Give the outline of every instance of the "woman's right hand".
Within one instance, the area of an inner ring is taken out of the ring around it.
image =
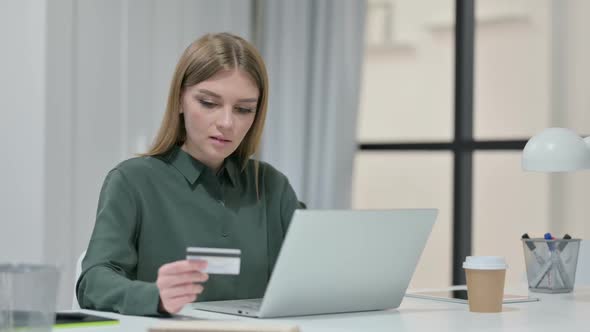
[[[195,301],[198,295],[203,291],[203,286],[199,284],[208,280],[208,274],[201,272],[207,267],[207,262],[202,260],[182,260],[162,265],[159,269],[156,284],[159,290],[160,298],[159,310],[169,313],[174,314],[180,311],[184,305]]]

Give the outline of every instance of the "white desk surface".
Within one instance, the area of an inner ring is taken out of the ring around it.
[[[551,294],[531,293],[534,297],[539,297],[542,301],[504,305],[503,312],[490,314],[474,313],[469,312],[468,305],[405,297],[399,309],[383,311],[297,317],[274,319],[265,319],[261,321],[285,322],[293,323],[299,326],[302,332],[333,331],[361,331],[365,332],[376,331],[535,331],[590,331],[590,287],[577,287],[572,294]],[[73,332],[106,332],[110,331],[145,332],[147,328],[161,323],[163,319],[121,315],[110,313],[82,310],[88,313],[94,313],[119,319],[121,324],[113,326],[57,329],[52,331]],[[186,307],[181,313],[182,315],[205,319],[219,319],[223,320],[250,319],[236,316],[197,311]],[[527,294],[521,290],[518,294]]]

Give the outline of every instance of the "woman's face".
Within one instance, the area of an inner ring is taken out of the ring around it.
[[[181,148],[212,169],[217,171],[225,159],[235,151],[244,138],[254,121],[259,93],[257,86],[247,74],[239,70],[222,70],[207,80],[190,87],[184,89],[181,98],[181,112],[184,116],[187,139]]]

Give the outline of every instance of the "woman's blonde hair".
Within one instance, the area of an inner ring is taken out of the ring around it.
[[[183,89],[193,86],[208,79],[220,71],[238,69],[248,74],[258,87],[259,95],[255,117],[253,124],[233,155],[238,157],[242,171],[246,167],[249,157],[256,153],[260,142],[267,110],[268,96],[268,78],[266,68],[261,56],[254,46],[239,36],[227,33],[206,34],[188,46],[180,58],[175,70],[170,87],[166,109],[160,128],[151,148],[143,156],[150,156],[160,155],[168,152],[176,145],[182,145],[185,141],[187,136],[183,117],[180,111],[181,103],[181,96]],[[256,161],[255,167],[257,176],[258,165]]]

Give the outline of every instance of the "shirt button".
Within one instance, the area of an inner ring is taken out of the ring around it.
[[[222,234],[222,238],[223,236],[224,238],[229,236],[229,235],[225,230]]]

